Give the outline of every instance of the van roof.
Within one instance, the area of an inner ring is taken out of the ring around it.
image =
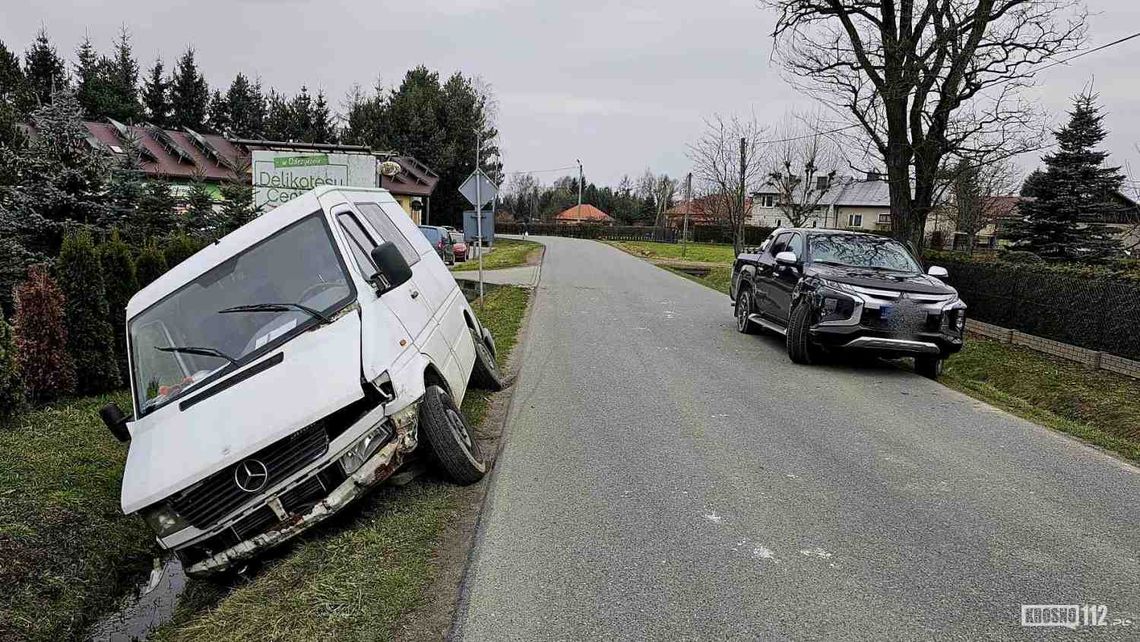
[[[128,303],[126,310],[127,319],[132,318],[163,298],[199,276],[290,224],[321,209],[319,198],[331,192],[367,192],[388,196],[388,190],[379,188],[363,188],[325,185],[311,190],[260,216],[204,248],[187,259],[175,266],[135,294]]]

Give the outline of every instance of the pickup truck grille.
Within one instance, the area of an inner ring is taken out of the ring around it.
[[[268,488],[323,456],[328,448],[330,438],[323,422],[319,422],[262,449],[239,462],[213,474],[195,485],[170,497],[170,503],[182,518],[197,528],[206,529],[259,494],[244,491],[235,483],[234,470],[245,461],[256,460],[264,464],[268,475],[263,487]]]

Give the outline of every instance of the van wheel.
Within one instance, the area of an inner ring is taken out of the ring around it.
[[[421,428],[444,472],[457,484],[466,485],[476,482],[484,476],[487,466],[478,444],[473,438],[469,424],[446,391],[438,385],[427,386],[420,412]]]
[[[741,288],[736,301],[735,310],[737,331],[744,334],[756,334],[758,329],[757,325],[748,318],[753,312],[754,304],[751,290],[747,288]]]
[[[475,330],[470,330],[476,353],[474,366],[470,380],[474,386],[481,389],[495,391],[501,390],[504,386],[495,358],[490,349]]]
[[[915,373],[932,380],[937,380],[942,372],[944,359],[937,357],[915,357]]]
[[[786,332],[786,345],[788,354],[793,363],[808,365],[818,361],[820,357],[820,349],[811,342],[809,335],[809,320],[810,310],[808,305],[801,303],[792,310]]]

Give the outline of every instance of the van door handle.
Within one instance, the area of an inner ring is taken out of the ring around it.
[[[411,298],[414,299],[418,298],[419,294],[420,294],[419,291],[413,290],[411,292]]]

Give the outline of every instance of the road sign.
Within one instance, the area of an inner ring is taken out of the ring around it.
[[[474,206],[478,209],[480,209],[493,200],[497,194],[497,188],[491,180],[481,171],[477,170],[470,175],[462,184],[459,188],[460,193]],[[477,204],[477,199],[483,201]]]

